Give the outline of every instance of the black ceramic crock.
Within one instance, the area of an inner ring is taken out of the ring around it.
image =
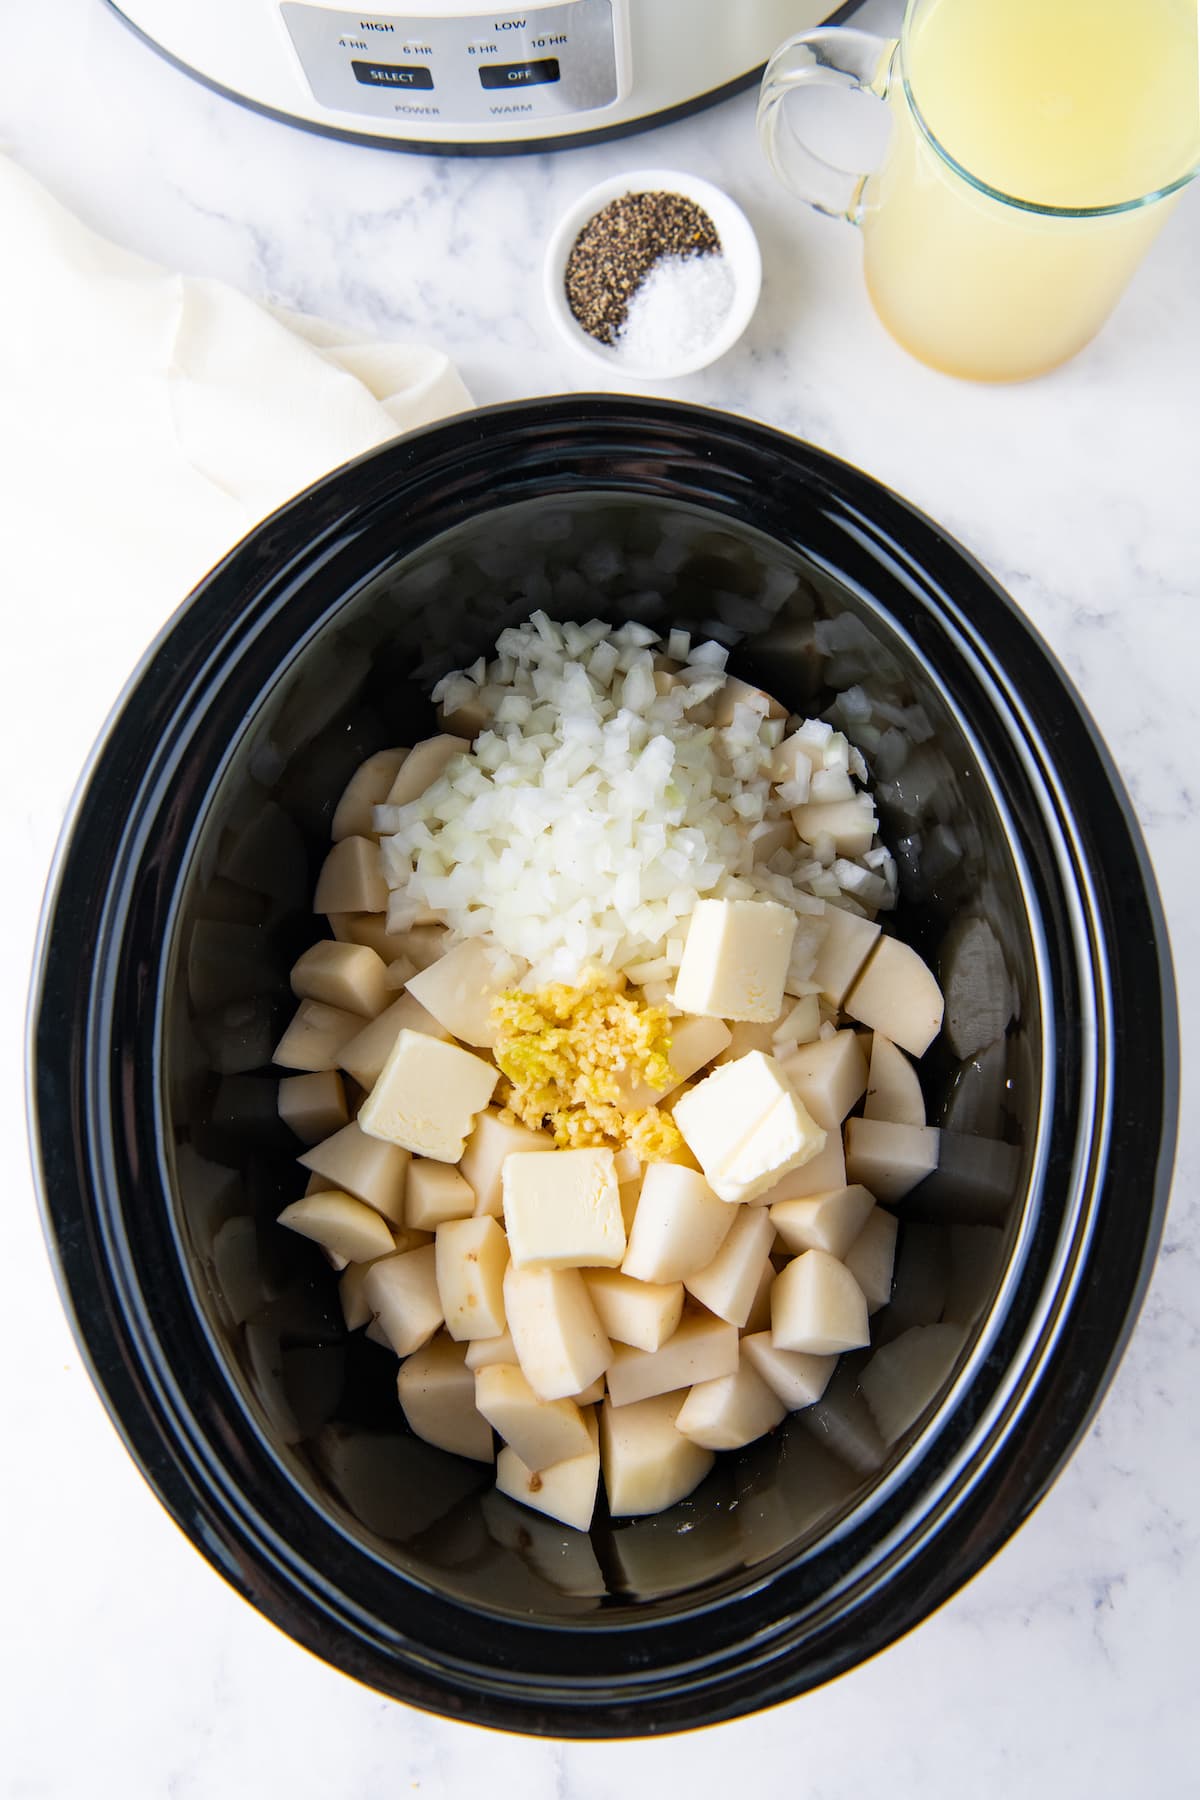
[[[203,1555],[263,1613],[327,1661],[385,1693],[450,1716],[522,1731],[578,1737],[660,1733],[736,1716],[803,1692],[876,1652],[935,1609],[995,1552],[1042,1496],[1098,1405],[1131,1329],[1160,1235],[1175,1132],[1178,1042],[1167,940],[1146,856],[1121,784],[1077,696],[1013,604],[961,549],[893,493],[813,448],[743,420],[663,402],[571,397],[471,413],[392,443],[324,480],[254,531],[196,590],[141,666],[100,746],[65,835],[44,923],[31,1016],[33,1128],[47,1230],[66,1305],[106,1407],[148,1481]],[[857,1385],[863,1358],[846,1360],[824,1402],[718,1466],[694,1497],[656,1519],[598,1521],[589,1538],[492,1494],[486,1472],[412,1439],[396,1407],[393,1356],[342,1329],[333,1277],[315,1249],[272,1224],[301,1186],[295,1143],[276,1118],[269,1048],[288,1010],[288,962],[317,933],[309,898],[338,790],[362,755],[433,729],[428,687],[537,606],[560,618],[630,617],[713,632],[731,647],[731,669],[768,684],[796,711],[822,710],[843,690],[872,719],[884,824],[904,870],[899,928],[937,959],[965,918],[986,919],[1007,989],[990,1041],[934,1050],[922,1070],[930,1121],[944,1127],[942,1167],[902,1202],[896,1295],[874,1321],[877,1342],[942,1317],[964,1333],[956,1366],[910,1432],[884,1446]]]

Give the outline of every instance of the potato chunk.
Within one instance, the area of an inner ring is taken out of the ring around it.
[[[303,1000],[274,1050],[272,1061],[281,1067],[308,1072],[321,1072],[338,1067],[343,1048],[361,1028],[362,1018],[345,1010],[310,1000]]]
[[[809,1197],[844,1188],[847,1184],[846,1167],[841,1131],[827,1132],[824,1148],[808,1162],[790,1171],[749,1204],[757,1206],[772,1206],[784,1200]]]
[[[857,1281],[867,1301],[868,1313],[872,1314],[888,1304],[891,1297],[898,1228],[897,1218],[882,1208],[876,1207],[869,1214],[861,1231],[844,1257],[845,1265]]]
[[[700,1173],[672,1163],[653,1163],[645,1171],[622,1268],[624,1273],[645,1282],[674,1283],[709,1265],[734,1223],[735,1211],[716,1196]]]
[[[592,1446],[582,1413],[572,1399],[564,1398],[547,1402],[538,1398],[518,1365],[494,1364],[478,1370],[475,1375],[475,1406],[515,1451],[527,1468],[536,1473],[555,1463],[586,1454]]]
[[[832,1006],[841,1007],[846,994],[881,935],[881,926],[839,906],[827,903],[824,916],[825,928],[813,971],[813,980],[819,983],[821,993]]]
[[[373,1263],[364,1280],[363,1293],[385,1337],[397,1354],[404,1358],[425,1344],[443,1324],[443,1313],[437,1287],[434,1246],[428,1246],[384,1258]]]
[[[944,1000],[934,974],[910,946],[893,937],[882,936],[843,1004],[849,1015],[918,1058],[924,1054],[942,1026]]]
[[[466,1366],[474,1371],[494,1363],[513,1363],[518,1361],[516,1349],[509,1331],[506,1329],[496,1337],[485,1339],[472,1339],[465,1344],[465,1356]]]
[[[678,1328],[660,1349],[651,1353],[620,1344],[613,1346],[605,1375],[612,1405],[624,1406],[735,1371],[738,1357],[737,1327],[708,1313],[699,1311],[685,1314]]]
[[[475,1375],[466,1367],[462,1347],[440,1332],[427,1344],[406,1357],[398,1369],[397,1389],[401,1407],[414,1434],[437,1447],[468,1459],[491,1463],[495,1456],[492,1428],[475,1406]]]
[[[773,901],[702,899],[693,908],[675,987],[675,1003],[684,1013],[741,1021],[772,1022],[780,1013],[796,922],[794,911]]]
[[[790,1251],[799,1253],[809,1249],[819,1249],[842,1260],[861,1232],[875,1205],[874,1196],[864,1187],[856,1185],[814,1196],[777,1202],[770,1209],[770,1216],[776,1230]]]
[[[625,1255],[626,1243],[612,1149],[582,1148],[544,1154],[511,1153],[505,1159],[502,1171],[503,1214],[514,1263],[520,1267],[618,1267]]]
[[[343,1079],[337,1070],[329,1069],[285,1077],[279,1081],[278,1106],[280,1118],[302,1142],[311,1144],[329,1136],[347,1124],[349,1115]]]
[[[382,866],[379,845],[371,838],[356,835],[347,837],[334,844],[324,861],[317,882],[313,900],[313,910],[322,913],[382,913],[387,907],[388,889]]]
[[[863,1112],[866,1118],[922,1128],[927,1121],[919,1076],[902,1051],[880,1032],[876,1031],[873,1036],[867,1089]]]
[[[616,1516],[636,1516],[658,1512],[678,1502],[694,1490],[713,1466],[713,1453],[692,1442],[676,1429],[675,1421],[683,1401],[677,1394],[665,1394],[618,1408],[609,1400],[601,1407],[600,1428],[601,1462],[610,1511]]]
[[[743,1358],[734,1374],[692,1386],[675,1420],[676,1429],[701,1446],[713,1450],[736,1449],[764,1435],[780,1423],[786,1414],[786,1407],[749,1361]]]
[[[680,1322],[684,1301],[684,1289],[681,1282],[662,1284],[637,1280],[615,1269],[591,1269],[585,1273],[584,1280],[601,1325],[610,1339],[646,1351],[658,1350],[671,1336]]]
[[[877,826],[874,802],[869,794],[860,791],[850,798],[824,802],[808,802],[792,809],[791,816],[799,836],[805,843],[814,844],[823,834],[832,837],[837,854],[849,858],[856,858],[865,854],[871,846]]]
[[[826,1130],[836,1130],[867,1088],[868,1066],[857,1034],[850,1030],[842,1030],[825,1039],[821,1039],[799,1046],[782,1060],[783,1071],[811,1117]]]
[[[362,1131],[438,1161],[453,1163],[461,1159],[476,1116],[488,1105],[500,1076],[494,1065],[458,1047],[407,1028],[402,1029],[376,1082],[359,1114]]]
[[[291,971],[290,981],[293,992],[300,998],[318,1001],[368,1019],[376,1017],[385,1007],[389,998],[385,964],[375,951],[363,945],[324,939],[314,944],[298,958]]]
[[[413,997],[404,993],[364,1027],[359,1020],[359,1029],[340,1049],[336,1061],[365,1089],[370,1090],[377,1081],[402,1030],[406,1029],[444,1040],[450,1035]]]
[[[671,1068],[676,1078],[673,1084],[665,1088],[655,1088],[644,1082],[623,1087],[620,1105],[625,1112],[640,1110],[665,1099],[676,1092],[692,1075],[728,1049],[733,1033],[722,1019],[685,1016],[672,1022],[669,1057]]]
[[[493,1338],[503,1332],[506,1324],[502,1284],[509,1262],[509,1245],[502,1230],[493,1219],[472,1217],[441,1223],[436,1230],[436,1278],[440,1301],[449,1334],[456,1340]]]
[[[934,1127],[906,1126],[873,1119],[853,1118],[847,1122],[845,1137],[847,1174],[850,1180],[868,1187],[878,1200],[889,1203],[903,1198],[937,1166],[939,1157],[939,1130]]]
[[[392,1236],[385,1222],[378,1213],[350,1195],[337,1190],[329,1190],[304,1197],[285,1208],[278,1216],[279,1223],[319,1244],[325,1249],[352,1262],[366,1262],[386,1254],[394,1249]]]
[[[800,1410],[820,1400],[836,1366],[837,1358],[833,1355],[820,1356],[777,1348],[769,1328],[742,1338],[740,1351],[789,1411]]]
[[[410,977],[406,990],[460,1042],[487,1048],[495,1043],[496,1029],[491,1016],[492,1002],[507,989],[518,986],[529,965],[498,948],[479,939],[466,939]]]
[[[782,1175],[810,1160],[824,1147],[825,1133],[811,1118],[773,1059],[753,1050],[737,1061],[718,1067],[675,1104],[674,1120],[699,1162],[711,1189],[722,1199],[731,1202],[748,1200],[767,1191]]]
[[[776,1229],[768,1209],[740,1207],[732,1227],[713,1261],[702,1270],[690,1274],[685,1280],[686,1289],[713,1314],[740,1328],[745,1325],[771,1251]]]
[[[373,808],[385,800],[408,753],[406,748],[383,749],[366,758],[350,778],[340,798],[332,819],[331,836],[335,843],[349,836],[370,837],[374,835]]]
[[[446,734],[439,734],[415,744],[399,769],[386,798],[386,805],[402,806],[420,797],[443,773],[453,758],[470,750],[470,743],[466,739]]]
[[[870,1337],[866,1301],[852,1274],[831,1255],[816,1249],[804,1252],[787,1264],[777,1277],[772,1290],[772,1339],[777,1348],[817,1355],[833,1355],[868,1344]]]
[[[517,1501],[579,1531],[586,1531],[591,1523],[599,1485],[600,1463],[598,1428],[594,1412],[589,1407],[583,1414],[589,1438],[589,1450],[536,1472],[526,1466],[511,1446],[504,1446],[497,1460],[496,1487],[500,1492]]]
[[[522,1370],[538,1397],[547,1401],[579,1393],[606,1370],[614,1352],[601,1327],[578,1269],[521,1269],[510,1263],[502,1287],[508,1325]]]
[[[344,1189],[369,1205],[397,1226],[403,1225],[405,1218],[405,1189],[410,1158],[407,1152],[368,1136],[352,1121],[331,1137],[312,1147],[299,1158],[301,1165],[334,1186]]]
[[[469,1218],[474,1210],[474,1194],[456,1166],[416,1156],[409,1164],[405,1198],[405,1218],[408,1225],[419,1229],[434,1230],[447,1221]]]

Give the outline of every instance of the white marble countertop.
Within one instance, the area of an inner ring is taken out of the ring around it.
[[[1108,329],[1073,365],[1033,385],[994,390],[956,384],[907,360],[876,325],[861,286],[854,233],[801,212],[772,182],[755,148],[750,97],[653,134],[553,157],[458,160],[392,156],[300,135],[233,107],[156,61],[91,0],[57,0],[54,67],[35,49],[41,8],[5,6],[0,74],[0,143],[98,229],[158,259],[378,334],[444,346],[482,403],[595,384],[552,334],[539,297],[541,247],[560,209],[588,184],[629,167],[676,166],[719,180],[748,208],[765,249],[764,299],[745,341],[718,365],[668,391],[763,418],[859,464],[932,513],[1007,584],[1078,682],[1126,775],[1145,828],[1171,918],[1185,1021],[1200,1003],[1194,896],[1200,868],[1194,753],[1200,644],[1195,446],[1200,387],[1200,193],[1188,195]],[[1151,1792],[1161,1800],[1196,1792],[1197,1740],[1189,1618],[1200,1605],[1200,1414],[1194,1401],[1200,1310],[1200,1086],[1190,1074],[1175,1196],[1161,1262],[1136,1336],[1094,1429],[1031,1522],[966,1590],[903,1643],[821,1692],[752,1720],[669,1741],[569,1746],[482,1733],[390,1704],[322,1666],[269,1626],[218,1579],[165,1517],[127,1458],[97,1402],[56,1303],[20,1158],[10,1155],[8,1299],[0,1314],[8,1451],[0,1494],[7,1559],[0,1653],[0,1796],[325,1797],[520,1793],[530,1800],[615,1800],[665,1782],[707,1800],[754,1776],[765,1792],[844,1800],[881,1790],[922,1800]],[[0,773],[6,818],[38,814],[25,846],[32,870],[45,867],[62,795],[43,795],[7,736]],[[20,930],[2,969],[6,1018],[20,1020],[28,947]],[[16,1024],[6,1027],[4,1076],[17,1093]]]

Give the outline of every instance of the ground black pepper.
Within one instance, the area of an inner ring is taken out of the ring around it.
[[[647,191],[618,197],[595,214],[581,230],[567,260],[564,282],[568,305],[582,328],[601,343],[612,345],[624,321],[630,301],[654,263],[665,256],[693,256],[721,251],[720,240],[712,220],[702,208],[681,194],[663,191]]]

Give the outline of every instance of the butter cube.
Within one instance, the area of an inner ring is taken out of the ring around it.
[[[474,1211],[479,1215],[502,1216],[502,1168],[507,1157],[514,1153],[550,1153],[556,1148],[550,1135],[535,1132],[520,1124],[503,1120],[498,1112],[489,1109],[479,1116],[460,1163],[460,1171],[474,1194]]]
[[[491,1339],[505,1331],[503,1280],[509,1261],[509,1248],[502,1230],[494,1219],[470,1217],[446,1222],[437,1227],[435,1246],[435,1268],[438,1291],[448,1331],[454,1340]]]
[[[698,902],[693,911],[676,982],[675,1003],[683,1012],[731,1020],[771,1022],[780,1014],[796,922],[795,914],[788,908],[772,901],[707,899]]]
[[[567,1268],[593,1267],[618,1268],[625,1254],[626,1239],[612,1150],[604,1148],[583,1148],[543,1154],[515,1153],[505,1158],[502,1173],[503,1214],[513,1260],[518,1267]]]
[[[369,1135],[441,1162],[454,1163],[461,1158],[476,1115],[488,1105],[500,1076],[495,1066],[459,1047],[406,1028],[401,1030],[381,1073],[357,1117],[361,1129]]]
[[[529,966],[498,947],[486,944],[480,939],[466,939],[414,975],[407,983],[407,991],[454,1037],[467,1044],[488,1048],[495,1042],[495,1028],[491,1016],[492,1002],[505,990],[517,985]]]
[[[728,1203],[752,1200],[774,1186],[785,1174],[816,1156],[825,1147],[826,1133],[815,1123],[775,1062],[760,1051],[752,1051],[736,1061],[719,1067],[676,1103],[673,1117],[713,1191]]]

